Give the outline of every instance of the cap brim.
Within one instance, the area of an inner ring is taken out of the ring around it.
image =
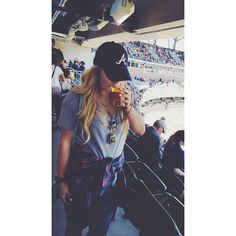
[[[109,80],[111,80],[113,82],[124,81],[128,81],[132,80],[129,72],[127,67],[125,66],[123,67],[116,67],[110,68],[112,67],[103,68],[103,69]]]

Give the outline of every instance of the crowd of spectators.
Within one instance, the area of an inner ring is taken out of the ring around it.
[[[52,84],[52,113],[54,118],[55,116],[55,120],[57,123],[60,113],[62,101],[65,96],[69,91],[71,87],[78,84],[79,83],[78,79],[81,72],[82,73],[85,69],[85,63],[84,61],[80,61],[76,58],[73,63],[72,60],[66,61],[64,57],[63,52],[59,49],[55,47],[55,41],[52,37],[52,74],[51,78]]]
[[[173,84],[181,86],[182,85],[181,83],[174,80],[175,79],[169,80],[163,80],[162,78],[158,79],[151,79],[135,76],[134,76],[132,80],[134,85],[136,85],[136,89],[137,89],[142,93],[144,93],[146,90],[158,85],[168,87],[168,85],[172,85]],[[142,84],[145,84],[146,86],[146,88],[144,88],[143,89]],[[142,87],[138,89],[137,87]]]
[[[85,69],[85,62],[83,61],[79,61],[76,57],[76,60],[75,58],[73,63],[72,60],[69,60],[69,62],[68,67],[72,68],[76,71],[78,71],[83,72]]]
[[[169,65],[174,66],[184,66],[184,52],[171,49],[157,46],[158,45],[148,44],[143,42],[137,41],[132,41],[134,42],[122,43],[122,45],[126,50],[130,58],[135,59],[152,62],[156,63]]]

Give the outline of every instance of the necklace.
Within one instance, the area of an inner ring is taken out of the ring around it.
[[[111,144],[116,142],[116,138],[117,138],[114,132],[116,131],[118,126],[118,122],[115,116],[114,118],[113,118],[110,120],[108,129],[109,129],[108,139],[108,143]]]

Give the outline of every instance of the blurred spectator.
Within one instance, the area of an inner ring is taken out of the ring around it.
[[[80,71],[84,71],[85,69],[85,63],[86,62],[82,61],[81,60],[80,65],[78,69]]]
[[[63,83],[65,80],[65,78],[62,70],[56,61],[53,63],[52,64],[52,74],[51,78],[52,84],[52,103],[53,107],[52,107],[56,114],[56,121],[57,121],[60,115],[61,105],[61,96],[62,94],[61,87],[60,83]]]
[[[178,130],[176,133],[171,136],[170,137],[165,145],[162,162],[165,167],[172,171],[183,180],[184,180],[184,130]]]
[[[54,65],[58,65],[62,63],[62,60],[64,63],[64,56],[61,50],[56,48],[55,45],[55,39],[52,38],[52,64]]]
[[[145,160],[141,160],[143,161],[149,166],[153,169],[159,168],[158,167],[158,163],[160,162],[161,154],[160,152],[161,138],[162,133],[165,133],[166,129],[166,124],[164,119],[163,118],[159,120],[156,120],[153,125],[153,126],[146,127],[146,129],[144,135],[140,137],[140,144],[141,148],[144,152]]]
[[[66,69],[65,73],[64,71],[65,81],[61,83],[62,93],[68,93],[72,85],[71,85],[70,70],[71,69]]]
[[[68,68],[69,67],[73,68],[72,67],[73,63],[70,59],[69,62]]]
[[[55,65],[59,66],[63,72],[64,73],[66,69],[65,70],[66,61],[64,60],[64,56],[61,50],[56,48],[55,47],[55,41],[52,37],[52,64]]]
[[[72,68],[77,71],[79,70],[80,63],[78,59],[76,59],[78,58],[74,59],[74,64],[73,62]]]

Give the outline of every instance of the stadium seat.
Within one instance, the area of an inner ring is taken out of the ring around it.
[[[142,154],[139,142],[139,137],[135,136],[129,132],[129,133],[126,140],[126,144],[127,144],[134,150],[136,154],[140,157],[141,153]]]
[[[144,183],[142,180],[138,179],[134,172],[129,163],[124,163],[124,170],[126,175],[128,188],[123,197],[122,207],[123,207],[128,218],[134,226],[140,229],[140,233],[139,236],[180,236],[182,235],[176,224],[170,214],[166,211]]]
[[[159,178],[166,186],[167,187],[167,191],[176,196],[179,200],[183,201],[184,200],[180,197],[184,190],[184,183],[172,172],[168,169],[162,165],[161,160],[156,160],[154,156],[147,150],[140,150],[140,148],[137,140],[134,140],[134,138],[130,136],[129,139],[127,137],[128,142],[132,145],[132,147],[139,157],[139,161],[144,162]]]
[[[158,201],[167,211],[174,220],[177,225],[179,228],[181,233],[183,234],[184,232],[184,206],[178,199],[167,192],[167,188],[160,178],[145,164],[139,161],[134,161],[136,162],[128,162],[129,167],[131,168],[135,177],[140,180],[143,181],[146,186],[151,193]]]
[[[183,236],[184,234],[184,206],[177,198],[173,196],[169,193],[163,193],[165,194],[161,194],[153,195],[166,210],[174,220]]]
[[[125,144],[124,149],[125,161],[136,161],[140,158],[139,157],[135,151],[126,143]]]
[[[166,192],[167,188],[165,184],[162,181],[147,165],[142,162],[138,161],[134,161],[136,162],[128,162],[128,164],[134,173],[137,179],[142,180],[151,192],[153,194],[157,194]]]
[[[184,189],[184,184],[175,174],[165,167],[162,167],[158,173],[157,174],[162,180],[166,185],[169,192],[175,196],[180,200],[182,201],[184,199],[181,199],[180,195],[183,193]]]

